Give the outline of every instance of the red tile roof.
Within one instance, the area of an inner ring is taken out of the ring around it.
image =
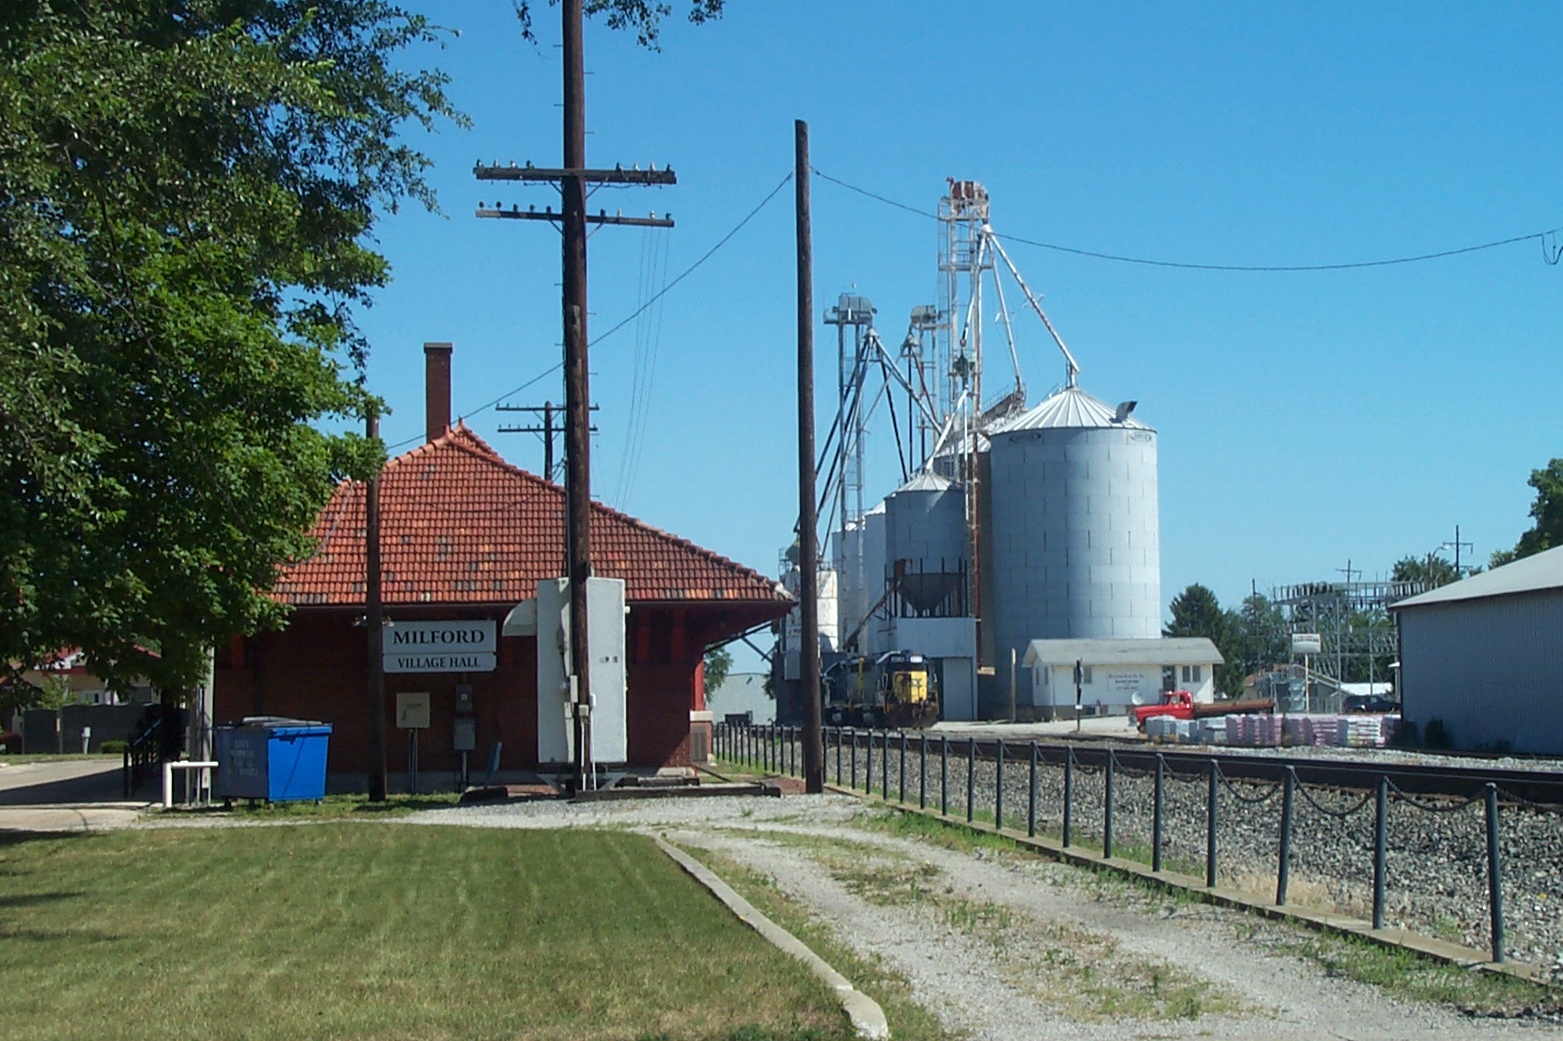
[[[380,478],[383,597],[385,604],[512,604],[535,596],[535,582],[563,572],[565,493],[560,487],[513,466],[464,425],[459,424],[440,438],[389,461]],[[595,575],[625,579],[628,601],[713,602],[784,606],[790,601],[773,580],[735,562],[597,503],[592,503],[592,562]],[[313,556],[283,569],[273,593],[278,599],[298,607],[362,605],[365,601],[365,485],[343,481],[321,513],[313,533],[319,544]]]

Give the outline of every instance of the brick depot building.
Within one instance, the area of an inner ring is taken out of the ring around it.
[[[449,346],[428,344],[428,441],[387,463],[380,480],[383,601],[390,622],[492,619],[497,633],[518,603],[536,598],[536,583],[562,573],[566,514],[563,488],[511,465],[464,425],[449,427]],[[627,764],[636,771],[686,767],[709,747],[710,714],[705,710],[702,661],[706,647],[783,616],[792,603],[771,578],[595,502],[592,508],[592,574],[625,581]],[[365,485],[344,481],[316,521],[314,556],[282,570],[273,595],[294,608],[287,629],[236,640],[217,657],[214,716],[218,723],[270,714],[332,723],[328,768],[340,785],[367,771],[367,635],[365,629]],[[424,775],[457,770],[453,739],[458,684],[470,689],[476,736],[474,771],[481,771],[498,743],[500,777],[530,770],[538,765],[537,637],[499,635],[492,672],[386,674],[387,760],[392,775],[407,770],[408,741],[393,719],[398,692],[429,693],[429,728],[419,734],[419,770]]]

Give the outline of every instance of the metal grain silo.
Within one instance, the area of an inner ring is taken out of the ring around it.
[[[994,627],[997,673],[1007,679],[1011,650],[1023,658],[1029,640],[1040,638],[1160,637],[1161,607],[1156,433],[1128,416],[1133,402],[1114,408],[1071,385],[990,434],[993,599],[983,612]],[[1017,684],[1020,703],[1031,703],[1029,670],[1018,670]]]
[[[922,473],[914,477],[886,499],[884,558],[886,579],[894,593],[893,612],[917,617],[965,615],[966,574],[970,557],[964,487],[934,473]]]

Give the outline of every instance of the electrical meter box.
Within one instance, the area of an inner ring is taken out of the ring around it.
[[[626,681],[625,662],[625,584],[622,579],[590,578],[587,585],[591,704],[589,708],[592,760],[600,764],[624,763],[627,758]],[[544,764],[563,764],[573,762],[574,731],[571,713],[572,681],[569,665],[569,580],[564,578],[539,581],[537,589],[538,735],[538,762]]]

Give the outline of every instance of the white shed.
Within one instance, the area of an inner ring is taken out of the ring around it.
[[[1101,714],[1125,714],[1129,706],[1153,703],[1164,689],[1189,690],[1197,701],[1208,702],[1215,700],[1214,669],[1225,660],[1210,639],[1202,637],[1157,638],[1037,639],[1030,641],[1022,665],[1031,670],[1033,703],[1041,716],[1072,715],[1075,701],[1075,665],[1081,664],[1081,710]]]
[[[1563,754],[1563,548],[1555,548],[1393,604],[1400,628],[1400,676],[1403,716],[1425,740],[1431,727],[1442,730],[1457,749],[1500,750],[1556,755]]]

